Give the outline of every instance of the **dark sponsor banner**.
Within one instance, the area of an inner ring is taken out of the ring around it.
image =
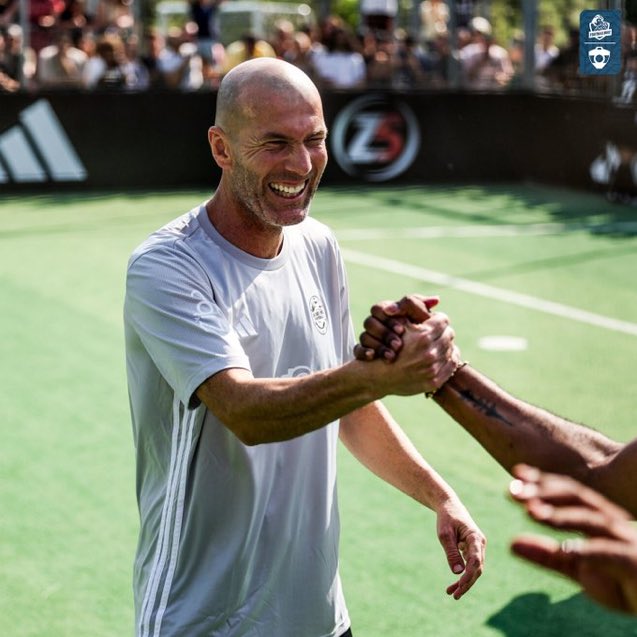
[[[19,189],[47,189],[188,187],[215,183],[218,173],[211,157],[207,142],[207,130],[214,118],[214,94],[183,94],[166,92],[150,94],[74,93],[41,93],[32,97],[21,95],[0,96],[0,191]],[[75,167],[82,166],[84,174],[74,179],[66,179],[54,170],[59,156],[48,161],[41,152],[51,140],[56,123],[62,145],[76,158]],[[29,178],[29,166],[39,167],[39,178]],[[37,118],[27,116],[32,110],[46,114]],[[31,154],[31,161],[25,160],[25,154]],[[19,145],[23,152],[16,155]]]
[[[409,184],[442,182],[535,180],[583,188],[597,187],[604,172],[599,159],[602,154],[611,174],[617,158],[637,157],[637,130],[634,107],[595,100],[525,94],[402,93],[331,92],[323,95],[330,157],[323,184]],[[215,97],[213,93],[165,93],[131,94],[93,93],[45,93],[0,96],[0,193],[22,190],[214,188],[221,176],[208,148],[207,131],[214,120]]]

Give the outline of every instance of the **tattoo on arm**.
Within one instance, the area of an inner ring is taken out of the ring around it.
[[[459,391],[460,397],[466,402],[470,404],[473,408],[481,412],[488,417],[498,420],[511,427],[513,427],[514,423],[505,418],[498,410],[495,403],[489,402],[474,395],[471,390],[466,389]]]

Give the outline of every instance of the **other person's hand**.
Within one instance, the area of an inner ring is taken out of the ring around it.
[[[629,513],[595,491],[566,476],[545,473],[526,465],[518,465],[512,470],[516,479],[511,483],[510,492],[514,499],[521,502],[533,519],[552,528],[579,532],[588,537],[570,540],[560,543],[553,539],[543,536],[524,535],[514,538],[511,548],[516,555],[562,574],[578,582],[589,596],[602,605],[615,610],[637,614],[637,531]]]
[[[382,301],[372,306],[370,315],[365,319],[364,324],[365,331],[360,335],[359,341],[354,350],[355,357],[359,360],[372,360],[377,357],[392,363],[395,359],[402,346],[402,337],[404,333],[406,322],[421,323],[427,320],[432,316],[431,309],[437,305],[439,301],[438,297],[426,297],[417,293],[403,297],[400,301]]]

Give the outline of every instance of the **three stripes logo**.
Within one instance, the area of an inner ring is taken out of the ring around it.
[[[79,182],[87,180],[87,172],[49,102],[42,98],[20,113],[19,123],[0,135],[0,184],[12,182],[19,183],[66,182]]]

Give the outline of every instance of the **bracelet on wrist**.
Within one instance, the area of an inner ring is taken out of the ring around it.
[[[425,393],[425,398],[429,399],[436,395],[437,392],[441,389],[454,377],[456,373],[464,367],[469,364],[469,361],[460,361],[456,366],[448,378],[443,382],[441,386],[431,391]]]

